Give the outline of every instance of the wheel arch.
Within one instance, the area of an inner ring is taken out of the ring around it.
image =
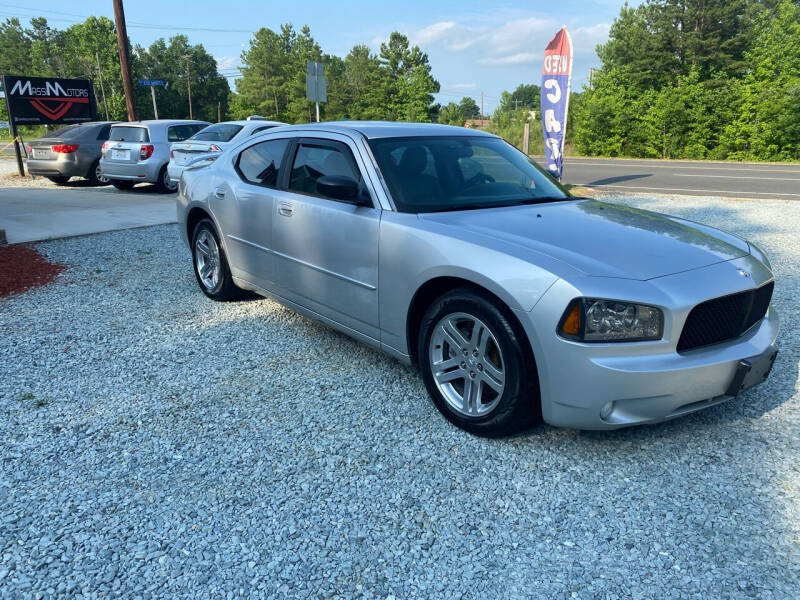
[[[424,315],[429,306],[438,298],[447,293],[456,289],[467,289],[490,300],[498,306],[516,329],[525,346],[524,351],[531,361],[538,378],[538,371],[533,350],[525,329],[510,306],[505,300],[488,288],[473,281],[459,276],[438,276],[424,282],[415,292],[409,305],[406,321],[406,338],[412,363],[418,364],[418,347],[419,329]]]
[[[186,235],[190,245],[192,244],[194,231],[197,225],[202,219],[207,218],[211,220],[217,230],[217,234],[220,235],[219,228],[216,223],[216,222],[208,210],[199,206],[193,206],[187,214],[186,223]]]

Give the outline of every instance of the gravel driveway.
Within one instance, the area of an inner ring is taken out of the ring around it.
[[[174,225],[42,243],[39,249],[70,268],[51,286],[0,302],[0,597],[143,598],[335,597],[340,598],[796,598],[800,597],[800,426],[798,383],[800,332],[800,202],[641,197],[624,201],[681,215],[743,233],[768,250],[779,278],[774,299],[783,317],[781,351],[769,382],[728,403],[666,424],[602,433],[540,427],[508,440],[483,440],[453,428],[436,413],[416,372],[265,299],[217,305],[200,294]]]

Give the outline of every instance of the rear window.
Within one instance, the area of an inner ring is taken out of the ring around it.
[[[167,134],[167,138],[169,142],[176,142],[183,141],[191,137],[198,132],[206,128],[207,124],[185,124],[181,125],[175,125],[168,127]]]
[[[81,125],[70,125],[72,126],[63,127],[47,135],[47,137],[58,137],[68,139],[78,137],[82,132]]]
[[[112,141],[139,142],[149,142],[149,132],[145,127],[127,126],[112,126],[110,132],[108,140]]]
[[[207,127],[197,133],[190,138],[190,140],[228,142],[242,129],[242,125],[228,124],[215,124]]]

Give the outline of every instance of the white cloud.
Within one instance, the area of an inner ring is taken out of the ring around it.
[[[541,55],[534,52],[519,52],[514,54],[502,56],[494,56],[484,57],[477,60],[477,63],[486,66],[500,66],[524,64],[529,64],[537,62],[541,59]]]
[[[573,41],[573,49],[575,54],[593,54],[597,45],[607,41],[610,28],[610,24],[605,23],[602,23],[591,26],[584,26],[569,30]]]
[[[437,44],[441,44],[451,51],[461,51],[473,45],[478,39],[475,34],[475,30],[466,26],[458,24],[452,21],[441,21],[425,27],[410,35],[410,40],[413,44],[423,46]]]
[[[530,47],[531,42],[547,34],[555,33],[556,25],[552,19],[532,18],[509,21],[497,28],[492,29],[487,37],[489,54],[508,54],[516,51],[521,52],[526,48]]]
[[[232,56],[218,56],[214,58],[216,59],[217,65],[218,70],[230,69],[238,66],[239,61],[238,57]]]
[[[454,84],[449,84],[442,86],[445,88],[456,91],[466,91],[473,90],[477,89],[477,83],[452,83]]]

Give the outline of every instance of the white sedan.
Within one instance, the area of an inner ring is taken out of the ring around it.
[[[250,136],[278,126],[286,125],[285,123],[258,119],[243,120],[223,122],[210,125],[186,140],[172,144],[168,169],[169,178],[174,184],[179,181],[184,168],[189,162],[204,155],[214,155],[220,153],[227,144],[242,141]]]

